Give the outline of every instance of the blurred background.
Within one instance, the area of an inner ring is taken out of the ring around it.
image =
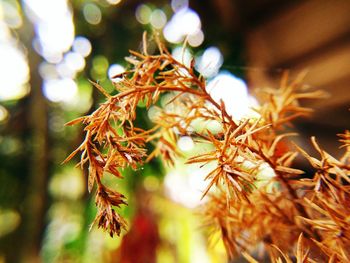
[[[277,87],[283,72],[289,69],[291,78],[306,69],[305,84],[326,90],[330,98],[304,103],[316,109],[313,117],[298,121],[294,128],[301,133],[300,145],[309,149],[308,137],[315,134],[323,146],[333,154],[339,155],[336,134],[349,128],[350,82],[350,0],[286,0],[208,0],[204,1],[172,0],[139,1],[135,0],[0,0],[0,262],[226,262],[225,251],[217,235],[209,239],[197,212],[206,171],[195,166],[183,166],[184,160],[177,160],[176,168],[166,168],[157,159],[137,172],[124,170],[125,180],[111,180],[110,184],[128,197],[129,206],[120,210],[129,222],[129,232],[121,238],[112,238],[96,228],[88,231],[96,212],[93,198],[87,194],[86,172],[75,168],[73,161],[66,165],[60,164],[70,152],[78,146],[84,135],[81,126],[64,128],[64,123],[82,115],[90,114],[104,99],[91,85],[88,80],[95,80],[110,93],[114,93],[111,76],[124,71],[127,66],[124,59],[130,49],[140,51],[143,31],[160,31],[174,56],[188,64],[192,55],[196,58],[196,69],[207,78],[209,87],[213,81],[221,81],[220,90],[213,91],[213,97],[222,94],[234,117],[239,118],[245,115],[248,105],[258,102],[250,95],[256,87]],[[190,138],[182,137],[178,145],[185,156],[200,151]],[[142,118],[140,126],[149,127],[152,114],[140,105],[138,111]],[[182,43],[187,37],[188,47],[182,56]]]

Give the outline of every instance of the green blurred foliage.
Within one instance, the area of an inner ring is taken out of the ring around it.
[[[75,77],[78,88],[78,101],[68,104],[51,102],[45,99],[44,119],[38,120],[46,123],[46,134],[35,135],[38,131],[31,120],[41,116],[32,116],[31,106],[37,102],[37,98],[31,93],[24,97],[14,100],[0,101],[1,105],[8,111],[9,117],[0,123],[0,262],[30,262],[28,249],[32,249],[35,256],[45,262],[115,262],[121,242],[121,238],[112,238],[95,227],[88,231],[96,212],[93,198],[86,191],[86,177],[87,171],[74,168],[74,163],[78,158],[63,167],[61,163],[67,155],[79,145],[83,137],[82,126],[65,127],[64,123],[83,115],[91,113],[104,98],[87,80],[96,81],[110,93],[115,92],[112,84],[107,75],[109,65],[117,63],[127,67],[124,59],[129,49],[140,50],[143,30],[151,31],[151,26],[138,23],[135,17],[135,9],[142,2],[122,0],[120,4],[114,6],[105,1],[81,0],[71,0],[70,5],[74,16],[75,35],[82,35],[91,41],[92,53],[86,58],[84,70]],[[206,253],[210,255],[210,261],[215,262],[224,254],[220,244],[209,251],[204,251],[208,244],[201,234],[197,217],[191,210],[174,203],[166,198],[161,184],[167,169],[163,167],[160,160],[154,160],[136,172],[129,169],[123,170],[124,180],[119,180],[107,174],[103,180],[127,196],[129,205],[121,208],[121,215],[125,216],[131,226],[133,217],[137,212],[143,199],[135,193],[144,187],[152,196],[149,206],[158,219],[160,242],[157,257],[157,262],[195,262],[194,254]],[[232,37],[225,35],[212,24],[207,24],[203,16],[205,27],[205,43],[201,46],[216,45],[221,48],[228,64],[243,64],[240,54],[241,46],[238,36]],[[33,181],[38,180],[33,173],[33,162],[37,154],[47,166],[45,184],[42,195],[38,197],[45,200],[31,199]],[[31,237],[27,227],[27,214],[41,202],[44,202],[43,214],[38,216],[43,219],[38,235],[40,240]],[[100,9],[102,16],[101,22],[95,25],[87,23],[83,13],[84,7],[91,2]],[[31,39],[27,40],[28,27],[33,31],[33,25],[12,30],[12,34],[31,52]],[[32,78],[37,78],[39,82],[30,81],[31,85],[41,83],[37,67],[43,59],[36,56],[29,56]],[[138,117],[136,122],[138,126],[148,128],[151,124],[143,105],[139,105],[137,111]],[[172,13],[169,1],[148,1],[150,9],[161,8],[169,18]],[[22,1],[8,1],[16,4],[25,18]],[[41,140],[46,140],[47,147],[41,148]],[[199,54],[202,48],[198,48],[195,52]],[[29,242],[34,242],[33,246],[27,246]],[[32,85],[32,91],[37,87]],[[198,254],[196,260],[202,256]]]

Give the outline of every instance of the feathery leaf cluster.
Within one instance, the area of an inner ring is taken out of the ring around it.
[[[127,167],[136,169],[155,157],[161,157],[166,165],[172,165],[181,152],[177,148],[177,140],[182,136],[190,136],[196,141],[207,143],[213,146],[210,151],[190,157],[186,162],[205,165],[214,161],[215,167],[206,177],[208,185],[202,196],[208,197],[202,209],[205,221],[212,230],[220,232],[228,254],[231,258],[241,254],[250,262],[257,262],[250,254],[262,247],[269,255],[273,262],[323,262],[350,262],[350,177],[350,155],[349,130],[339,136],[345,148],[344,156],[338,160],[322,149],[313,137],[312,144],[320,155],[319,159],[311,156],[299,146],[285,147],[290,137],[297,134],[288,132],[287,128],[294,119],[308,114],[313,111],[300,105],[299,100],[318,98],[324,95],[322,91],[310,91],[302,83],[302,76],[290,83],[285,75],[279,89],[260,89],[261,106],[255,108],[256,114],[253,118],[234,119],[226,109],[224,102],[214,100],[207,91],[205,79],[194,70],[194,59],[189,67],[173,58],[162,42],[156,39],[159,51],[157,55],[148,54],[145,40],[142,54],[133,51],[127,60],[132,66],[130,70],[117,76],[122,80],[114,85],[118,93],[112,96],[96,83],[93,84],[106,96],[106,100],[93,114],[73,120],[68,125],[83,123],[86,134],[83,143],[64,161],[67,162],[80,152],[81,156],[78,166],[87,165],[89,170],[88,185],[89,193],[97,184],[96,199],[98,210],[95,222],[113,236],[127,226],[124,220],[114,209],[126,203],[124,196],[103,184],[101,179],[107,172],[122,179],[121,169]],[[145,103],[147,108],[151,107],[156,113],[152,119],[154,126],[148,131],[135,126],[136,108],[140,102]],[[305,175],[304,171],[291,167],[298,154],[304,156],[314,170],[314,174]],[[205,129],[198,131],[192,127],[197,120],[216,123],[220,128],[218,132]],[[160,106],[159,100],[164,95],[171,98],[165,105]],[[154,151],[147,153],[147,143],[154,143]]]

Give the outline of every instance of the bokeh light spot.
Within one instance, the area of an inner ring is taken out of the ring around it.
[[[181,150],[186,152],[192,150],[194,146],[194,143],[191,137],[189,136],[184,136],[180,137],[177,143],[177,144],[180,149]]]
[[[194,11],[190,9],[184,9],[186,10],[181,10],[177,13],[175,14],[174,19],[175,23],[179,25],[182,29],[183,33],[188,34],[192,34],[196,32],[197,30],[201,28],[201,22],[199,17],[197,13]]]
[[[106,57],[101,55],[97,55],[99,56],[95,56],[92,62],[93,68],[94,73],[98,75],[97,77],[105,76],[109,65],[109,63]]]
[[[58,63],[62,57],[62,53],[63,53],[69,50],[74,39],[74,26],[71,12],[69,8],[66,0],[52,0],[48,1],[34,0],[24,0],[25,6],[25,10],[28,16],[33,23],[36,31],[37,38],[33,40],[33,45],[36,51],[41,55],[49,62],[54,63]]]
[[[120,0],[107,0],[108,3],[112,5],[116,5],[120,3],[122,1]]]
[[[125,72],[125,68],[122,66],[118,64],[113,64],[109,67],[108,71],[108,75],[109,79],[110,79],[114,82],[119,82],[123,79],[121,78],[114,78],[114,76],[116,76],[118,74]]]
[[[57,71],[60,78],[72,78],[72,79],[76,77],[76,71],[71,69],[67,64],[66,61],[62,61],[62,62],[56,65],[56,71]]]
[[[186,9],[188,8],[189,2],[188,0],[172,0],[171,2],[171,6],[174,12],[178,12],[179,10]]]
[[[57,174],[53,176],[49,184],[49,189],[51,194],[57,197],[64,197],[72,199],[77,199],[83,195],[85,190],[84,185],[84,178],[80,170],[76,170],[72,171],[70,169],[68,173],[63,173]]]
[[[167,19],[165,13],[160,9],[155,9],[151,14],[150,21],[152,26],[157,29],[160,29],[164,27],[167,21]]]
[[[197,31],[193,34],[188,35],[188,38],[187,38],[189,45],[193,47],[197,47],[203,43],[204,39],[204,35],[203,31],[199,29],[198,31]]]
[[[178,46],[172,52],[172,56],[179,62],[189,67],[191,63],[191,61],[193,57],[190,52],[188,48],[184,49],[182,47]]]
[[[245,83],[242,79],[236,77],[232,74],[228,72],[221,72],[213,79],[209,82],[206,88],[211,97],[219,104],[221,99],[225,104],[227,112],[231,115],[234,119],[239,120],[243,117],[248,113],[249,105],[249,101],[247,85]]]
[[[10,2],[2,1],[0,4],[0,12],[1,13],[3,14],[4,21],[7,25],[9,27],[15,29],[19,28],[22,24],[22,18],[20,14],[18,4],[15,2]],[[0,15],[1,18],[1,14]]]
[[[72,79],[64,78],[66,79],[62,79],[48,80],[44,81],[43,90],[43,92],[46,98],[53,102],[68,102],[72,100],[77,93],[78,87],[77,89],[77,84]]]
[[[210,47],[205,50],[203,54],[198,60],[197,69],[204,77],[209,78],[215,76],[220,68],[223,62],[223,56],[220,51],[217,47]]]
[[[20,214],[16,211],[11,209],[7,209],[5,210],[0,210],[0,237],[2,237],[10,233],[16,229],[19,225],[21,220]]]
[[[48,1],[36,0],[24,0],[23,2],[25,3],[27,12],[32,21],[37,22],[39,21],[37,20],[46,21],[60,19],[61,15],[67,13],[68,10],[67,1],[63,0],[52,0]]]
[[[9,115],[9,114],[6,108],[1,105],[0,106],[0,123],[6,121],[8,119]]]
[[[166,40],[171,43],[180,43],[184,38],[184,36],[180,28],[173,23],[174,22],[171,22],[167,23],[163,30],[163,33]]]
[[[143,3],[136,8],[136,12],[135,13],[137,21],[141,23],[142,24],[148,24],[150,21],[151,16],[152,12],[151,8]]]
[[[160,184],[158,178],[157,178],[154,176],[147,176],[144,180],[143,182],[145,189],[152,192],[152,191],[156,191],[159,187]]]
[[[26,84],[29,79],[29,70],[27,62],[25,57],[21,51],[17,48],[16,48],[14,44],[9,41],[8,43],[0,43],[0,75],[1,83],[0,96],[0,100],[7,100],[18,99],[24,96],[28,93],[28,86],[24,84]]]
[[[92,47],[90,41],[86,38],[82,36],[77,36],[74,40],[72,48],[73,50],[74,51],[80,54],[84,57],[86,57],[91,53]]]
[[[87,3],[83,8],[83,12],[85,20],[89,23],[93,25],[96,25],[100,23],[102,18],[102,14],[100,9],[97,5],[92,3]]]
[[[45,62],[42,62],[39,66],[39,73],[40,75],[44,80],[49,79],[54,79],[59,77],[58,73],[56,69],[56,66],[53,64]]]
[[[164,28],[163,33],[166,40],[172,43],[180,43],[186,37],[190,35],[196,36],[197,32],[201,30],[201,23],[200,19],[198,15],[194,10],[187,8],[183,8],[178,10]],[[198,38],[197,42],[203,42],[199,41],[201,37],[199,32],[197,38]],[[191,43],[197,44],[192,37]],[[203,38],[204,40],[204,35]]]
[[[85,62],[84,58],[81,54],[74,52],[69,52],[65,54],[64,60],[68,67],[70,69],[73,71],[81,71],[85,66]]]

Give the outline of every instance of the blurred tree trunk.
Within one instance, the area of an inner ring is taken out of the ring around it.
[[[29,96],[29,100],[27,112],[27,117],[29,125],[30,135],[30,167],[28,184],[26,190],[26,200],[24,204],[23,224],[24,234],[24,245],[21,252],[22,262],[41,262],[39,254],[40,252],[42,238],[45,227],[45,216],[47,208],[47,203],[48,197],[47,192],[49,155],[48,116],[48,107],[47,102],[42,93],[42,80],[38,72],[38,67],[41,61],[40,57],[32,47],[32,42],[34,35],[33,27],[30,21],[26,20],[20,37],[27,49],[28,53],[28,61],[30,69],[30,83],[31,90]]]

